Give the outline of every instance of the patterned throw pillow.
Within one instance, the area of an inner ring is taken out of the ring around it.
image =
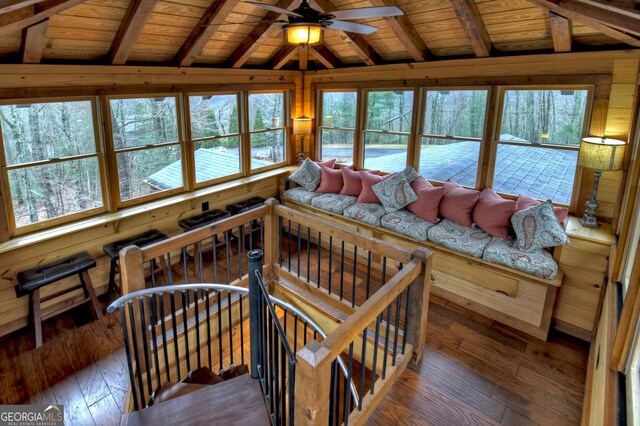
[[[309,191],[315,191],[321,180],[321,169],[319,165],[314,162],[308,157],[302,164],[289,178]]]
[[[511,217],[511,221],[516,234],[520,250],[529,251],[547,247],[552,247],[569,244],[569,240],[566,234],[558,222],[554,213],[551,201],[547,202],[515,212]]]
[[[409,167],[405,171],[396,174],[372,186],[371,188],[378,198],[379,198],[387,213],[392,213],[401,209],[407,205],[416,201],[418,197],[411,187],[411,182],[418,176],[414,169]]]

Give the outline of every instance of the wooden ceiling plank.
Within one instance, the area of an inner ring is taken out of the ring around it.
[[[409,19],[405,14],[401,16],[383,18],[386,23],[393,31],[415,61],[422,62],[427,60],[429,52],[425,42],[416,30]],[[395,2],[391,0],[370,0],[373,6],[383,7],[384,6],[396,6]]]
[[[314,46],[310,46],[310,51],[317,60],[324,66],[328,69],[333,69],[337,67],[342,65],[341,61],[325,46],[321,45]]]
[[[470,41],[473,49],[477,57],[486,57],[490,56],[492,45],[490,38],[483,21],[480,13],[476,5],[474,0],[450,0],[457,17],[460,22]]]
[[[43,0],[4,0],[0,7],[0,14],[8,13],[9,12],[42,2]]]
[[[298,46],[287,44],[285,44],[279,51],[275,53],[269,61],[269,68],[276,70],[278,70],[285,66],[296,54],[298,50]]]
[[[570,52],[572,47],[572,28],[570,20],[554,13],[555,12],[548,11],[549,24],[555,52]]]
[[[0,15],[0,36],[8,35],[22,30],[40,22],[58,13],[85,2],[87,0],[46,0],[42,2],[34,4],[28,4],[27,6]]]
[[[299,68],[302,72],[303,71],[307,70],[308,66],[309,46],[307,45],[299,45],[298,49],[299,57]]]
[[[352,35],[343,31],[339,31],[340,37],[366,65],[375,65],[383,63],[382,58],[377,53],[361,35],[357,34]],[[324,12],[329,13],[338,10],[330,0],[312,0],[313,5],[314,4]]]
[[[282,24],[271,22],[282,19],[286,19],[286,16],[270,11],[263,17],[263,21],[254,27],[252,31],[240,44],[234,51],[229,58],[226,65],[233,68],[239,68],[243,66],[259,46],[267,39],[272,36],[274,32],[279,31]],[[276,6],[284,9],[288,9],[294,4],[294,0],[279,0]]]
[[[48,19],[24,29],[22,39],[22,63],[40,63],[42,58],[45,46],[46,34],[48,29],[49,19]]]
[[[609,26],[610,24],[602,20],[605,15],[595,18],[566,8],[566,1],[558,4],[548,0],[526,0],[529,2],[535,4],[574,21],[580,23],[596,30],[623,43],[636,47],[640,47],[640,40],[632,35]]]
[[[193,62],[202,52],[205,46],[211,39],[213,35],[238,3],[240,0],[215,0],[200,20],[176,55],[175,62],[180,66],[190,66]]]
[[[130,5],[119,27],[109,52],[109,63],[116,65],[120,65],[125,64],[145,24],[148,20],[158,0],[133,0]]]

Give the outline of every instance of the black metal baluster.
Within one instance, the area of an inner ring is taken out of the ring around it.
[[[303,346],[306,345],[308,336],[307,329],[308,325],[306,321],[304,321],[303,334],[304,343]]]
[[[243,225],[239,225],[238,228],[238,255],[237,253],[238,261],[238,280],[242,279],[242,259],[244,234],[244,230]]]
[[[168,383],[170,380],[170,375],[168,353],[168,349],[167,347],[168,343],[166,331],[166,326],[164,304],[164,293],[161,293],[159,299],[160,311],[161,333],[162,333],[163,351],[165,368],[166,379]]]
[[[396,366],[397,347],[399,334],[400,312],[402,297],[402,293],[400,293],[396,300],[396,313],[394,326],[395,330],[394,339],[393,351],[392,362],[392,366]]]
[[[357,256],[358,248],[359,247],[355,246],[354,247],[353,272],[352,289],[351,299],[352,307],[355,307],[356,287],[357,269]]]
[[[344,278],[344,271],[345,267],[344,263],[345,253],[345,244],[344,240],[342,240],[341,247],[341,268],[340,275],[341,273],[340,280],[340,292],[339,299],[342,300],[343,298]]]
[[[283,257],[283,219],[282,217],[278,217],[279,227],[279,261],[280,265],[282,265]]]
[[[171,295],[170,302],[171,311],[172,317],[171,316],[172,322],[173,338],[174,344],[175,360],[180,360],[178,342],[177,319],[175,297],[175,292],[171,290],[170,295]],[[176,368],[178,377],[178,381],[181,381],[181,374],[180,363],[176,361]]]
[[[310,257],[311,251],[310,246],[311,232],[310,227],[308,227],[307,238],[307,268],[306,281],[309,282],[310,280]]]
[[[154,288],[156,287],[155,276],[155,262],[153,259],[149,261],[150,270],[151,280],[151,287]]]
[[[406,301],[404,315],[403,333],[402,346],[402,350],[401,352],[404,356],[405,352],[407,338],[408,320],[410,297],[410,291],[413,284],[411,284],[407,287],[406,292]]]
[[[287,244],[288,254],[288,272],[291,272],[291,220],[289,220],[288,223],[288,240]]]
[[[222,318],[221,291],[216,291],[217,299],[218,319],[217,324],[218,322],[218,339],[219,361],[219,368],[221,372],[223,369],[223,345],[222,322]]]
[[[233,347],[234,349],[233,340],[233,335],[232,328],[233,330],[232,309],[232,299],[231,292],[227,291],[227,301],[228,325],[229,345],[230,361],[231,365],[234,365],[234,354]]]
[[[329,399],[330,397],[329,418],[329,426],[333,426],[334,422],[335,413],[336,409],[335,404],[337,380],[337,376],[338,374],[337,369],[337,365],[338,365],[336,360],[334,360],[331,365],[331,379],[330,394]]]
[[[212,354],[211,331],[211,322],[210,307],[210,303],[209,290],[205,290],[206,315],[207,317],[207,337],[208,359],[208,366],[211,370],[213,368],[212,361]]]
[[[131,333],[133,350],[134,354],[135,364],[138,370],[137,378],[138,380],[138,385],[140,400],[140,407],[145,407],[147,404],[144,397],[144,386],[140,366],[141,366],[138,348],[138,341],[137,337],[136,328],[138,325],[134,315],[133,306],[132,301],[128,303],[129,317],[129,325]],[[134,383],[133,379],[130,383]]]
[[[297,277],[300,277],[301,273],[300,268],[300,260],[301,240],[301,225],[302,224],[298,223],[297,230],[297,237],[298,235],[297,242]]]
[[[218,283],[217,262],[217,248],[218,242],[217,235],[212,236],[212,259],[213,277],[213,281],[214,283]]]
[[[297,351],[297,341],[298,333],[297,335],[298,325],[298,318],[297,314],[294,314],[294,351]]]
[[[348,424],[348,419],[350,412],[349,408],[351,404],[351,397],[350,386],[352,378],[353,360],[353,342],[351,342],[349,346],[349,356],[348,361],[347,376],[345,382],[345,392],[343,420],[345,426],[349,425]]]
[[[226,261],[225,270],[226,268],[226,278],[227,284],[230,284],[231,280],[231,275],[230,268],[231,260],[230,231],[228,230],[224,232],[225,236]]]
[[[366,392],[365,392],[364,388],[365,384],[366,364],[366,350],[368,330],[366,327],[363,331],[363,339],[361,357],[361,366],[360,387],[358,405],[358,410],[362,410],[362,400]]]
[[[365,301],[368,300],[370,293],[371,271],[372,255],[372,251],[368,251],[367,271],[366,280],[366,290]]]
[[[152,338],[152,342],[154,358],[156,378],[159,387],[161,381],[160,368],[159,357],[158,352],[157,335],[156,331],[157,325],[157,310],[156,308],[157,304],[156,299],[156,295],[154,294],[150,297],[150,302],[153,306],[152,315],[152,326],[150,327],[151,331]]]
[[[271,323],[273,327],[272,331],[273,333],[272,337],[273,339],[273,352],[272,356],[270,360],[273,370],[272,376],[274,385],[273,388],[273,396],[274,394],[273,403],[274,401],[272,412],[274,412],[276,419],[276,424],[281,424],[280,419],[279,406],[280,398],[279,367],[278,363],[279,353],[279,342],[277,332],[273,332],[275,328],[275,324],[273,323],[277,320],[270,315],[271,319]]]
[[[374,392],[374,388],[377,377],[377,369],[378,347],[379,341],[380,325],[382,318],[382,313],[376,317],[376,324],[374,342],[373,364],[372,371],[371,387],[370,392],[372,395]]]
[[[321,251],[322,249],[321,244],[322,238],[322,234],[319,230],[318,234],[317,255],[317,288],[320,288],[321,284]]]
[[[198,368],[202,367],[200,348],[201,347],[200,340],[199,312],[199,308],[198,291],[194,289],[194,308],[195,320],[196,342],[196,346],[197,364]]]
[[[244,321],[243,314],[243,297],[242,293],[239,293],[239,312],[240,318],[239,322],[240,332],[240,339],[241,361],[241,365],[245,364],[244,344],[244,340],[243,319]]]
[[[288,406],[289,414],[289,425],[294,426],[295,424],[294,412],[295,408],[295,359],[290,361],[289,362],[288,381],[289,391],[288,389],[289,401],[289,408]]]
[[[332,271],[333,249],[333,238],[331,235],[329,238],[329,259],[328,280],[328,293],[331,294],[332,290]]]
[[[280,362],[280,386],[279,390],[281,394],[281,405],[280,409],[281,415],[281,424],[286,424],[286,417],[287,419],[286,410],[286,393],[286,383],[287,378],[286,376],[287,370],[286,366],[287,366],[286,360],[287,358],[285,348],[281,341]]]
[[[385,341],[383,362],[381,378],[384,379],[386,376],[386,372],[388,356],[389,344],[389,340],[390,328],[391,326],[390,321],[392,306],[393,302],[388,305],[387,309],[386,320]]]
[[[137,412],[141,407],[138,400],[138,395],[135,378],[133,372],[133,366],[132,357],[126,318],[125,309],[123,304],[119,309],[121,316],[121,322],[122,330],[124,338],[124,344],[126,355],[129,377],[131,386],[132,396],[134,403],[134,408]],[[126,302],[129,304],[131,302]]]
[[[182,247],[182,251],[183,269],[184,282],[185,284],[189,283],[188,273],[187,260],[187,251],[186,247]]]
[[[182,291],[182,302],[183,324],[183,328],[186,359],[187,372],[187,376],[191,371],[189,343],[188,334],[188,318],[187,314],[189,303],[188,291]]]
[[[382,277],[381,286],[384,286],[386,282],[386,278],[387,260],[387,256],[383,257],[382,273]]]
[[[171,259],[171,254],[169,253],[167,253],[167,259],[168,265],[167,263],[168,272],[167,270],[168,281],[168,285],[172,285],[173,283],[173,278],[172,269],[171,264],[172,266]]]
[[[252,251],[253,249],[253,234],[255,230],[254,229],[254,221],[253,221],[249,223],[249,251]],[[257,225],[257,220],[255,222]]]
[[[199,279],[200,283],[205,281],[204,276],[203,264],[202,245],[202,241],[198,241],[197,244],[197,251],[199,270]]]

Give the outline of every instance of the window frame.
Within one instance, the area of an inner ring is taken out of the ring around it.
[[[80,219],[102,213],[107,212],[110,205],[109,182],[107,178],[107,167],[105,163],[104,141],[101,130],[99,101],[97,96],[75,96],[59,98],[33,98],[0,100],[0,105],[17,105],[74,102],[89,100],[92,112],[95,153],[76,155],[70,157],[54,158],[9,166],[6,161],[3,136],[0,131],[0,153],[1,185],[10,236],[19,236],[35,231],[74,221]],[[98,163],[98,170],[101,186],[102,206],[50,219],[47,219],[21,227],[17,226],[9,180],[9,171],[81,160],[88,158],[96,158]]]
[[[355,88],[341,88],[337,89],[321,89],[317,90],[317,96],[316,117],[315,140],[318,140],[316,151],[316,158],[322,160],[322,129],[349,131],[353,131],[353,139],[352,160],[351,165],[356,166],[356,162],[358,162],[358,168],[360,164],[357,153],[359,150],[359,125],[358,125],[362,111],[362,106],[361,102],[362,98],[362,90]],[[332,126],[327,126],[322,124],[323,98],[323,93],[345,93],[348,92],[352,92],[356,94],[356,99],[355,124],[354,128],[344,128]]]
[[[291,91],[287,89],[280,89],[278,90],[251,90],[243,92],[243,109],[244,113],[242,119],[245,138],[245,154],[243,160],[243,166],[249,176],[254,174],[263,172],[282,167],[290,162],[290,156],[292,150],[290,146],[291,123]],[[253,94],[274,94],[277,93],[282,93],[283,97],[283,111],[282,126],[275,128],[268,128],[255,131],[251,131],[249,112],[249,97]],[[283,132],[283,161],[269,165],[254,169],[251,166],[251,136],[254,134],[270,132],[275,130]]]
[[[111,193],[112,206],[114,210],[155,200],[183,192],[192,187],[187,167],[186,136],[184,111],[185,110],[183,93],[167,93],[135,94],[111,95],[103,97],[104,111],[103,109],[104,118],[105,134],[110,136],[105,137],[109,175],[115,180],[109,188]],[[178,141],[166,142],[134,147],[115,148],[113,136],[111,105],[109,101],[119,99],[136,99],[155,98],[166,97],[174,98],[176,102],[176,120]],[[118,153],[140,151],[165,147],[180,145],[183,186],[126,200],[121,199],[117,158]]]
[[[565,84],[560,85],[501,85],[496,87],[498,94],[495,116],[495,124],[491,141],[490,155],[487,172],[486,186],[493,188],[497,153],[499,145],[508,145],[525,146],[526,144],[513,141],[501,141],[499,138],[501,131],[505,95],[508,90],[538,91],[549,90],[587,90],[587,95],[585,105],[585,113],[582,125],[580,140],[588,134],[592,117],[592,110],[595,93],[595,85],[575,84],[577,85]],[[558,202],[554,199],[552,204],[569,208],[570,212],[574,211],[579,195],[579,189],[581,178],[581,169],[576,160],[576,167],[572,184],[572,194],[568,204]],[[549,144],[532,144],[537,148],[575,151],[579,153],[580,145],[573,146]],[[505,198],[510,199],[517,199],[519,194],[512,194],[495,191]]]

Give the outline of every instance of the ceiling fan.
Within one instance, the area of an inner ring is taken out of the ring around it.
[[[326,28],[362,34],[371,34],[379,29],[375,26],[343,21],[347,20],[390,17],[403,15],[402,10],[395,6],[373,7],[338,10],[326,13],[313,9],[306,0],[303,0],[297,9],[289,10],[268,4],[249,1],[244,2],[254,6],[285,15],[287,16],[288,21],[274,21],[284,23],[280,28],[286,32],[285,40],[291,44],[305,44],[312,45],[322,42],[322,31]]]

